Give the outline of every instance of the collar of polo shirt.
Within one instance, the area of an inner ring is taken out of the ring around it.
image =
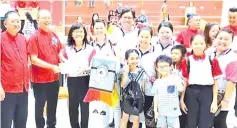
[[[226,50],[221,53],[222,54],[217,55],[217,49],[215,49],[214,54],[215,57],[228,54],[231,50],[230,48]]]
[[[45,35],[49,33],[43,30],[44,29],[39,28],[39,31],[40,33]]]
[[[206,56],[206,54],[200,55],[202,56],[197,56],[193,54],[194,61],[195,60],[204,60]]]
[[[16,40],[17,35],[15,36],[11,35],[7,30],[6,32],[7,36],[12,40]]]

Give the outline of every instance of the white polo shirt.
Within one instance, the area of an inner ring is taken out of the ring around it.
[[[90,63],[93,57],[96,53],[96,52],[92,46],[88,44],[84,44],[81,50],[76,50],[74,46],[66,46],[63,53],[65,58],[67,58],[66,65],[66,67],[71,71],[68,71],[68,75],[69,77],[73,77],[84,76],[89,75],[89,73],[82,73],[84,72],[79,73],[79,70],[86,70],[90,69]]]
[[[155,50],[156,48],[158,52],[159,50],[160,54],[165,55],[171,56],[171,50],[173,46],[181,44],[175,41],[172,42],[172,44],[168,44],[167,46],[163,46],[163,45],[158,39],[158,42],[153,46],[155,46]]]
[[[126,32],[126,33],[120,28],[116,28],[118,29],[115,29],[110,38],[111,42],[114,44],[116,44],[116,47],[115,48],[117,56],[119,56],[119,59],[120,57],[122,63],[123,63],[125,56],[125,52],[129,49],[135,49],[137,44],[138,44],[138,30],[139,29],[135,28],[129,32]]]

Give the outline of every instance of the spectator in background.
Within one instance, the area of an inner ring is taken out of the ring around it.
[[[115,12],[117,16],[121,14],[123,9],[123,4],[122,3],[118,3],[118,5],[115,11]]]
[[[37,23],[35,23],[30,13],[28,12],[26,12],[25,16],[26,14],[26,20],[23,22],[25,22],[24,25],[22,32],[26,38],[28,40],[30,36],[33,32],[35,32],[36,29],[37,31]]]
[[[195,7],[193,2],[191,1],[190,0],[189,6],[186,8],[185,13],[185,25],[188,25],[187,20],[188,22],[188,15],[192,14],[196,14],[196,7]]]
[[[139,16],[138,17],[138,22],[139,22],[143,23],[148,24],[148,18],[145,13],[145,10],[141,10],[141,12]]]
[[[200,25],[200,21],[201,19],[199,15],[195,14],[191,15],[188,16],[188,21],[189,27],[186,29],[180,32],[180,35],[179,33],[176,39],[176,41],[185,46],[186,49],[187,47],[187,52],[189,53],[191,52],[190,45],[190,40],[193,35],[199,34],[203,35],[203,33],[200,29],[199,31]]]
[[[95,39],[94,32],[94,25],[96,20],[99,19],[99,14],[98,13],[94,13],[92,16],[91,24],[89,30],[89,41],[93,41]]]
[[[95,0],[89,0],[89,6],[90,8],[94,8],[95,4]]]
[[[169,18],[168,7],[166,3],[167,1],[168,0],[164,0],[164,2],[161,8],[161,11],[160,16],[161,14],[160,18],[160,22],[165,21],[163,20],[168,21],[171,20]]]
[[[82,25],[83,21],[82,18],[83,17],[79,16],[78,15],[76,23],[81,23]]]
[[[224,27],[224,29],[230,29],[234,34],[234,36],[237,36],[237,8],[230,8],[229,11],[228,15],[229,25]]]
[[[110,0],[104,0],[105,6],[108,8],[110,5]]]

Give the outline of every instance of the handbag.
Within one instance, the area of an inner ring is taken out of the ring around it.
[[[152,103],[151,107],[149,109],[145,114],[145,122],[146,126],[153,127],[155,128],[156,126],[155,118],[154,109],[154,104]]]

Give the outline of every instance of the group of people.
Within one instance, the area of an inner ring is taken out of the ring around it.
[[[180,32],[176,40],[173,40],[173,28],[172,24],[165,20],[160,23],[157,29],[158,36],[158,40],[152,41],[153,33],[152,28],[144,26],[138,29],[134,24],[135,14],[133,9],[126,7],[120,10],[122,11],[118,17],[119,27],[113,30],[112,34],[108,36],[105,22],[98,17],[92,22],[93,38],[88,40],[88,33],[85,26],[81,23],[76,23],[71,26],[68,34],[67,45],[63,47],[56,33],[50,32],[50,26],[52,22],[52,18],[50,12],[46,10],[40,10],[38,17],[38,29],[27,39],[20,33],[21,23],[19,14],[14,11],[10,11],[5,14],[5,19],[4,24],[7,30],[1,33],[1,84],[0,89],[1,111],[1,128],[10,128],[12,125],[16,128],[26,128],[26,123],[28,115],[28,95],[30,85],[33,89],[35,100],[35,116],[36,128],[44,128],[46,123],[47,128],[56,128],[56,111],[58,99],[59,86],[59,73],[63,73],[61,65],[67,63],[69,67],[70,71],[67,75],[67,84],[69,96],[69,113],[70,123],[72,128],[106,128],[112,124],[116,128],[141,128],[144,121],[147,128],[212,128],[227,128],[228,111],[235,108],[235,116],[237,116],[237,105],[235,97],[236,92],[237,72],[237,54],[236,49],[233,45],[234,41],[234,36],[237,36],[237,8],[231,8],[229,11],[229,19],[230,25],[222,28],[217,24],[213,23],[207,23],[204,33],[199,30],[200,18],[196,13],[188,17],[188,28]],[[116,104],[112,106],[102,101],[97,100],[86,102],[88,94],[90,79],[91,64],[96,57],[102,57],[106,61],[107,58],[114,58],[116,62],[115,78],[110,80],[114,83],[114,90],[120,99]],[[47,120],[43,117],[44,107],[47,101]],[[79,113],[81,117],[79,124]]]

